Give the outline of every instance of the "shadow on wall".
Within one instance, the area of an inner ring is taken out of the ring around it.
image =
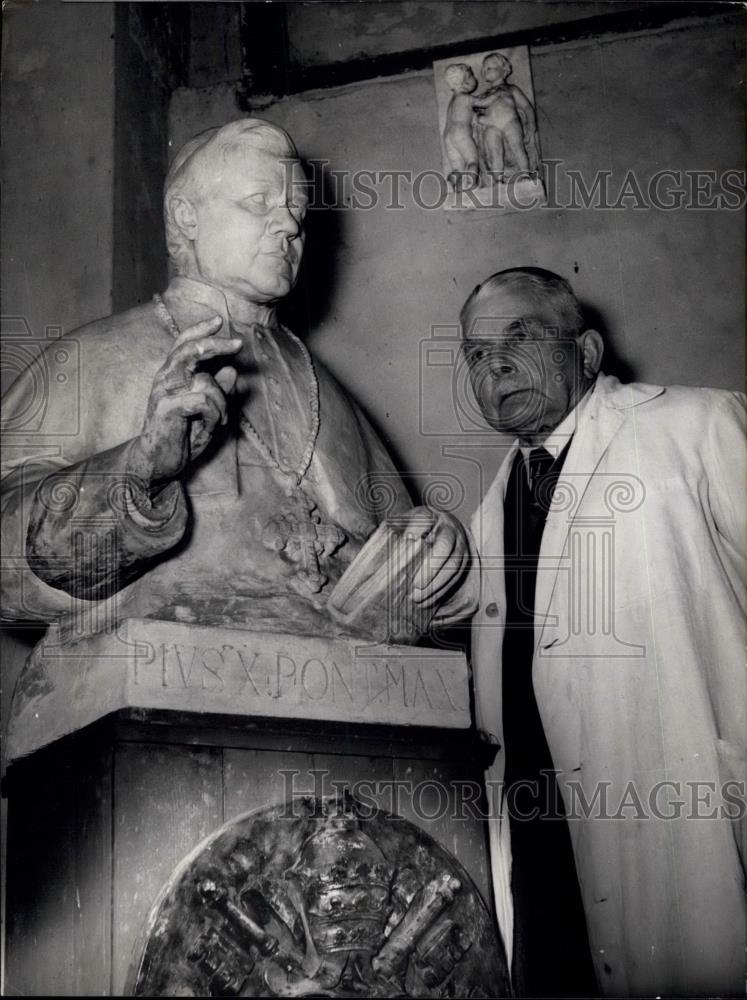
[[[603,317],[601,313],[593,307],[584,305],[583,310],[588,328],[596,329],[603,337],[605,347],[602,365],[602,369],[605,374],[616,376],[623,383],[636,380],[635,370],[628,360],[619,353],[614,336],[610,334]]]
[[[314,174],[313,187],[309,190],[310,207],[305,220],[306,237],[303,263],[296,286],[290,295],[280,303],[279,311],[282,322],[313,348],[315,332],[327,322],[335,324],[334,306],[342,277],[348,244],[346,204],[336,206],[338,186],[327,166]],[[633,366],[619,351],[615,336],[611,334],[601,313],[592,306],[583,305],[588,326],[601,332],[605,345],[603,370],[625,382],[633,381],[635,377]],[[373,412],[362,406],[366,416],[385,445],[398,470],[406,474],[408,467],[403,455]],[[408,481],[408,490],[416,503],[420,501],[418,486]],[[356,331],[349,331],[350,339],[356,341]],[[342,383],[351,388],[343,377]]]
[[[345,247],[345,211],[334,209],[335,185],[324,170],[316,189],[310,193],[310,200],[318,207],[310,208],[305,221],[306,239],[302,265],[296,285],[290,295],[280,303],[279,310],[281,321],[298,336],[313,348],[313,334],[328,318],[339,274],[339,254]],[[396,467],[402,472],[407,468],[401,454],[375,416],[354,397],[385,446]],[[418,491],[408,486],[411,496]]]
[[[344,211],[334,209],[335,187],[325,170],[314,189],[309,192],[311,206],[305,220],[306,240],[302,266],[296,286],[291,294],[281,305],[280,310],[282,321],[306,342],[327,317],[337,280],[339,252],[344,246]]]

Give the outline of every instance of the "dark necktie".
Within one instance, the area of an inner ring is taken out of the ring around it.
[[[537,447],[530,452],[524,463],[527,483],[523,501],[524,509],[523,513],[530,531],[530,537],[535,538],[536,550],[538,554],[545,521],[551,505],[553,493],[560,469],[561,462],[554,469],[555,457],[542,447]]]
[[[549,505],[544,494],[548,492],[545,478],[550,471],[555,461],[555,457],[543,447],[538,447],[531,450],[525,461],[525,465],[527,473],[532,502],[541,504],[546,510]]]
[[[518,994],[531,996],[586,995],[596,993],[583,913],[567,823],[560,818],[565,810],[553,773],[554,767],[534,693],[532,667],[534,650],[535,596],[538,562],[545,522],[569,445],[556,457],[542,447],[534,448],[524,460],[519,453],[508,482],[504,510],[504,534],[506,566],[507,625],[503,643],[503,711],[506,790],[513,852],[511,884],[514,897],[514,973]]]

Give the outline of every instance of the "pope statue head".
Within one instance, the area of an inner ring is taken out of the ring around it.
[[[307,205],[305,178],[294,144],[284,130],[263,120],[247,118],[207,130],[189,141],[178,153],[165,180],[164,211],[167,244],[172,266],[178,274],[204,281],[221,289],[229,302],[238,299],[268,305],[288,294],[296,281],[304,244],[303,221]]]

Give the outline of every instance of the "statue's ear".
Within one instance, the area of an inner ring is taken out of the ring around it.
[[[170,214],[173,220],[181,231],[190,239],[194,239],[197,232],[197,216],[193,203],[181,195],[173,195],[170,200],[169,205]]]

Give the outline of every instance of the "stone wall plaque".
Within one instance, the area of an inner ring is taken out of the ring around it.
[[[151,910],[130,974],[127,993],[141,996],[348,997],[498,997],[510,995],[505,954],[488,911],[472,881],[457,860],[414,824],[344,795],[335,801],[301,797],[249,813],[224,825],[199,845],[174,871]]]
[[[9,760],[19,758],[112,712],[127,708],[158,709],[231,715],[467,729],[470,725],[468,670],[463,653],[421,647],[373,645],[355,639],[312,637],[142,619],[126,619],[112,632],[63,643],[54,627],[31,654],[14,692],[8,743]]]
[[[433,66],[444,174],[448,193],[443,205],[447,209],[491,209],[505,212],[522,211],[544,205],[546,201],[529,50],[525,45],[499,50],[493,50],[436,61]]]

